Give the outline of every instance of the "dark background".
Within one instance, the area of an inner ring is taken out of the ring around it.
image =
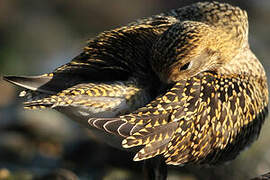
[[[124,25],[136,19],[181,7],[198,1],[190,0],[138,0],[134,1],[120,0],[75,0],[56,0],[52,1],[38,0],[0,0],[0,74],[25,75],[35,75],[51,71],[55,68],[69,61],[81,51],[87,39],[95,36],[100,32]],[[21,111],[14,99],[20,90],[0,79],[0,179],[32,179],[56,171],[67,176],[72,176],[72,172],[82,179],[136,179],[140,177],[141,171],[141,163],[131,161],[133,154],[113,149],[106,145],[96,143],[95,140],[90,140],[91,133],[55,111],[37,112]],[[205,179],[246,179],[270,171],[269,117],[265,123],[258,141],[253,144],[251,148],[245,151],[235,160],[225,165],[211,168],[201,167],[170,168],[168,180],[172,180],[181,178],[190,180]],[[265,68],[269,78],[270,56],[270,0],[251,0],[233,1],[225,1],[238,6],[248,11],[250,26],[249,40],[251,48]],[[70,171],[58,170],[60,167]]]

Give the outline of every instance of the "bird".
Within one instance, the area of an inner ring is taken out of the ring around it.
[[[261,63],[250,49],[248,39],[248,21],[247,12],[237,7],[224,3],[214,2],[200,2],[149,17],[136,20],[125,26],[103,32],[88,41],[82,53],[77,56],[68,63],[59,67],[52,72],[38,76],[4,76],[4,79],[27,90],[21,92],[20,96],[25,97],[24,108],[33,110],[51,108],[67,115],[92,130],[104,141],[116,147],[136,151],[133,161],[150,160],[161,157],[161,164],[173,165],[200,164],[214,165],[233,160],[244,149],[249,146],[258,138],[261,128],[268,113],[268,89],[265,71]]]

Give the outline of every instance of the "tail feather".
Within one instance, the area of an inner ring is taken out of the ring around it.
[[[35,110],[40,109],[51,108],[53,105],[53,103],[47,102],[42,99],[41,99],[39,100],[38,100],[26,102],[23,103],[23,107],[24,109]]]
[[[33,91],[37,91],[46,93],[50,94],[54,93],[53,90],[50,89],[45,86],[48,82],[52,80],[52,77],[50,76],[45,76],[41,75],[43,76],[4,76],[3,79],[11,83],[16,85]]]
[[[23,104],[25,109],[42,109],[51,107],[53,104],[49,102],[44,101],[45,98],[52,95],[56,93],[53,89],[46,85],[52,80],[52,76],[44,75],[40,75],[42,76],[4,76],[3,79],[13,84],[26,89],[26,90],[22,91],[19,96],[25,98],[25,102]]]

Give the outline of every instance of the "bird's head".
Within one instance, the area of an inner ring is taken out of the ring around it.
[[[231,37],[225,32],[217,28],[213,27],[201,22],[189,21],[185,21],[174,25],[165,31],[153,47],[153,56],[151,62],[154,70],[163,82],[168,83],[172,83],[180,80],[184,80],[205,71],[216,71],[221,66],[231,60],[237,49],[238,43],[237,41],[231,41]]]

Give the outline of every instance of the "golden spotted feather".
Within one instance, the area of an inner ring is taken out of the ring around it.
[[[145,107],[139,109],[133,113],[127,115],[121,116],[119,120],[126,124],[136,124],[138,129],[130,131],[130,135],[122,142],[124,148],[145,145],[134,157],[136,161],[154,157],[162,153],[166,159],[166,163],[176,165],[190,163],[205,163],[214,164],[233,159],[245,147],[254,141],[258,136],[263,122],[267,113],[267,104],[268,100],[267,87],[266,82],[255,77],[235,76],[222,76],[208,72],[204,72],[187,80],[178,82],[165,94],[149,104]],[[96,123],[99,121],[105,121],[105,119],[95,119]],[[89,122],[93,123],[94,119],[90,119]],[[122,131],[120,125],[118,131]]]

